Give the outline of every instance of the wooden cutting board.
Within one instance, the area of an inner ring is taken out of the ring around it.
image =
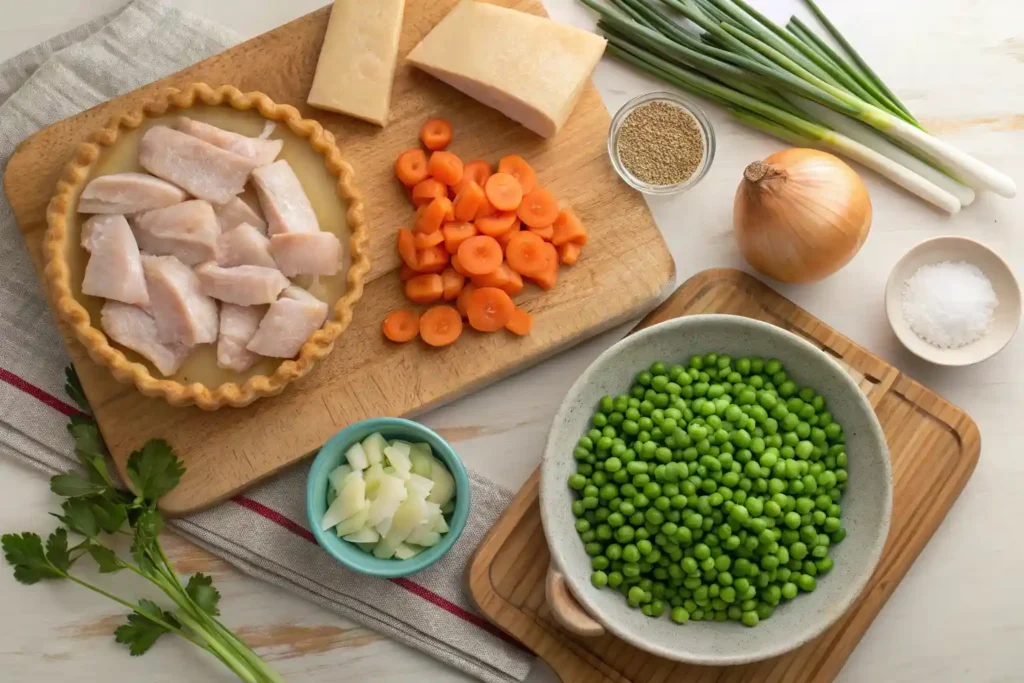
[[[318,111],[305,105],[331,8],[324,8],[162,80],[51,126],[20,144],[4,175],[5,188],[32,258],[39,268],[46,207],[61,169],[76,145],[114,116],[135,108],[160,88],[198,82],[263,91],[279,103],[290,103],[331,130],[355,172],[368,209],[373,266],[351,325],[326,361],[280,396],[259,401],[249,407],[207,413],[194,408],[175,408],[116,382],[105,369],[95,366],[62,326],[70,353],[110,449],[121,471],[129,453],[151,438],[167,438],[189,468],[180,485],[161,503],[167,514],[185,514],[219,501],[302,458],[347,424],[376,415],[412,415],[484,386],[641,313],[655,303],[674,279],[674,263],[642,198],[618,179],[606,155],[606,139],[610,118],[594,86],[589,84],[570,120],[556,138],[546,141],[523,127],[400,61],[455,4],[457,0],[408,0],[389,125],[383,129],[342,116]],[[505,333],[486,335],[469,332],[452,347],[436,350],[417,343],[395,346],[384,341],[379,327],[386,312],[405,305],[397,273],[396,231],[412,221],[412,208],[392,173],[394,159],[403,150],[416,145],[419,126],[431,115],[450,119],[456,132],[452,149],[465,159],[484,158],[495,162],[506,153],[521,153],[538,170],[538,180],[581,216],[592,237],[577,266],[564,270],[556,288],[548,294],[531,286],[518,300],[537,318],[533,334],[521,339]],[[498,4],[543,16],[540,0],[498,0]]]
[[[980,454],[980,433],[967,414],[881,360],[752,277],[735,270],[707,270],[695,276],[639,324],[636,330],[677,317],[702,313],[726,313],[760,319],[796,333],[835,357],[848,371],[868,397],[884,429],[890,450],[894,483],[893,512],[888,540],[877,568],[860,598],[840,621],[820,637],[792,652],[766,661],[733,667],[706,667],[677,663],[647,654],[612,635],[588,639],[570,635],[558,626],[545,602],[545,576],[550,557],[541,525],[539,505],[539,470],[530,478],[480,545],[468,569],[469,590],[482,613],[545,660],[565,683],[658,683],[671,682],[730,683],[806,683],[832,681],[952,506],[972,473]],[[700,628],[699,624],[680,627],[680,637],[684,639],[688,628]]]

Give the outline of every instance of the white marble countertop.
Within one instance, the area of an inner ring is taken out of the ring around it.
[[[1014,519],[1024,480],[1017,421],[1024,406],[1024,333],[996,358],[971,369],[942,369],[917,360],[901,347],[886,324],[882,294],[889,269],[904,252],[923,239],[951,233],[973,237],[998,250],[1020,277],[1024,274],[1024,198],[1008,200],[986,194],[955,218],[942,215],[870,173],[864,173],[875,208],[873,231],[861,253],[840,273],[816,285],[777,288],[818,317],[966,409],[980,425],[984,445],[979,465],[960,499],[839,675],[841,681],[995,683],[1021,680],[1020,651],[1024,629],[1024,593],[1018,589],[1020,568],[1024,563],[1024,535]],[[902,2],[820,0],[831,17],[929,128],[1014,177],[1024,188],[1024,3],[1015,0]],[[108,601],[71,586],[24,587],[16,584],[7,566],[0,566],[0,678],[6,681],[230,681],[230,676],[190,645],[168,639],[142,658],[131,658],[110,636],[123,611]],[[171,538],[172,557],[184,571],[212,571],[224,596],[225,620],[270,659],[289,681],[375,680],[382,683],[463,681],[470,679],[421,654],[282,591],[246,577],[191,546]],[[581,370],[627,329],[621,327],[538,366],[422,418],[430,426],[460,427],[458,448],[470,466],[515,489],[537,465],[553,410]],[[708,107],[718,135],[718,156],[707,178],[688,195],[651,201],[652,210],[676,260],[679,282],[709,266],[743,266],[730,238],[732,197],[744,166],[782,147],[782,143],[741,127],[716,108]],[[123,4],[123,0],[1,0],[0,5],[0,60]],[[3,531],[49,528],[44,514],[57,509],[44,477],[0,457],[0,525]],[[170,0],[250,37],[319,7],[325,0]],[[606,58],[594,76],[609,110],[659,85]],[[590,28],[595,19],[573,0],[543,0],[554,19]],[[755,0],[774,19],[783,19],[800,4],[797,0]],[[537,670],[530,679],[553,682],[551,673]]]

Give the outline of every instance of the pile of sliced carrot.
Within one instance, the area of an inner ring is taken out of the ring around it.
[[[553,194],[537,184],[536,171],[519,154],[502,157],[495,171],[489,162],[479,159],[465,163],[448,149],[453,135],[450,123],[435,117],[424,124],[419,137],[428,154],[418,147],[401,153],[395,163],[395,175],[406,188],[416,209],[412,229],[400,228],[396,241],[402,264],[400,275],[406,297],[414,303],[433,306],[420,316],[408,309],[392,311],[383,322],[383,333],[389,340],[401,343],[420,337],[431,346],[451,345],[463,332],[463,318],[476,330],[490,333],[504,328],[520,336],[530,334],[534,318],[512,301],[525,287],[524,279],[548,291],[557,283],[560,265],[574,266],[588,237],[579,218],[570,209],[562,209]],[[454,306],[438,302],[454,302]]]

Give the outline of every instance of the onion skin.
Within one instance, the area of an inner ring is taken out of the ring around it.
[[[811,149],[792,148],[771,155],[763,162],[755,162],[747,167],[734,199],[734,229],[740,250],[749,264],[764,275],[786,283],[807,283],[819,280],[837,271],[852,259],[866,240],[872,221],[872,207],[868,192],[858,174],[837,156]]]

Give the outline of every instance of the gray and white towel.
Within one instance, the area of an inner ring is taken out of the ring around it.
[[[337,564],[316,545],[305,525],[304,495],[306,465],[302,465],[214,509],[172,522],[177,530],[242,570],[397,639],[485,681],[506,683],[525,679],[534,659],[475,612],[465,592],[464,570],[471,554],[511,498],[508,491],[474,474],[470,520],[454,549],[434,567],[405,579],[383,580],[357,576]],[[238,42],[238,36],[216,25],[176,9],[161,0],[136,0],[120,11],[48,41],[0,65],[0,170],[4,169],[17,144],[44,127],[195,63]],[[77,466],[65,425],[73,409],[63,398],[63,370],[70,363],[5,196],[0,192],[0,329],[0,453],[25,462],[51,474]]]

